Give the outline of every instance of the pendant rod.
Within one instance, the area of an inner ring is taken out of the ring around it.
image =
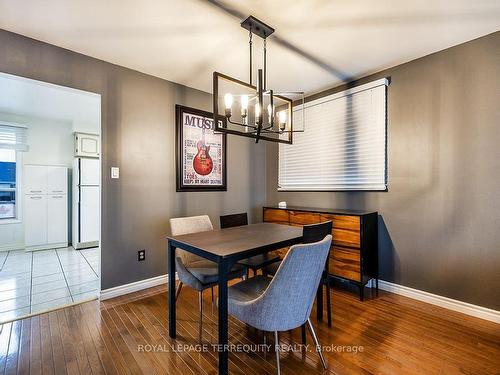
[[[249,33],[249,57],[250,61],[249,66],[249,84],[252,85],[252,29],[250,26]]]
[[[263,70],[264,68],[263,77],[263,90],[266,91],[266,79],[267,75],[266,60],[267,49],[266,42],[266,37],[264,37],[263,46]]]

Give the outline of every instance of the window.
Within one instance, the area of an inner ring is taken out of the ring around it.
[[[387,190],[386,139],[386,87],[389,82],[385,79],[377,81],[312,101],[294,110],[294,126],[301,128],[303,119],[305,119],[305,133],[295,133],[292,145],[279,144],[279,175],[278,180],[279,190],[300,191],[344,191],[377,190],[383,191]]]
[[[18,209],[16,202],[19,197],[18,191],[19,171],[20,151],[27,151],[27,132],[26,127],[12,124],[0,123],[0,220],[11,219],[18,218]]]
[[[0,149],[0,219],[9,219],[16,218],[16,185],[17,176],[16,169],[16,151],[8,149]]]

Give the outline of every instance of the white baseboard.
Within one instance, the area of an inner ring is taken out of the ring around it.
[[[465,314],[497,323],[500,323],[500,311],[495,310],[479,306],[445,297],[419,290],[381,280],[379,280],[379,288],[383,290],[435,305]]]
[[[130,283],[107,289],[101,291],[100,295],[100,299],[104,300],[116,297],[145,289],[164,284],[168,283],[168,275],[163,275],[155,277]],[[176,281],[178,278],[176,273],[176,275]]]
[[[13,243],[15,244],[3,245],[5,246],[0,246],[0,252],[7,251],[25,250],[25,246],[24,243]]]

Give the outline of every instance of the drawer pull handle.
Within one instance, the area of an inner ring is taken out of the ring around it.
[[[42,199],[42,197],[30,197],[30,199]]]
[[[39,190],[30,190],[30,192],[35,193],[40,193],[43,191]]]
[[[52,198],[63,198],[63,196],[52,196]]]
[[[62,190],[54,190],[51,192],[56,193],[61,193],[64,191]]]

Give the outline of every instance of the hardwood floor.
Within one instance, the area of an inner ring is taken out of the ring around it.
[[[166,287],[161,286],[103,302],[94,301],[2,325],[0,333],[0,372],[7,374],[188,374],[217,374],[217,356],[210,345],[217,342],[216,307],[211,312],[210,293],[206,293],[203,340],[209,351],[181,350],[178,345],[198,345],[197,295],[194,291],[184,287],[178,305],[178,339],[174,341],[167,336],[167,311]],[[323,372],[316,352],[282,352],[281,361],[283,374],[494,374],[500,374],[500,325],[467,316],[393,294],[381,292],[379,297],[360,302],[355,294],[335,289],[332,291],[333,327],[329,329],[326,324],[313,321],[322,345],[331,349],[324,354],[330,368]],[[230,354],[230,374],[275,374],[275,358],[272,349],[268,354],[264,351],[253,353],[238,352]],[[231,318],[229,336],[231,344],[252,344],[263,343],[263,336]],[[300,330],[280,334],[281,344],[300,344]],[[347,351],[349,348],[363,350],[356,353]],[[308,345],[313,341],[308,335]],[[270,334],[267,343],[272,343]]]

